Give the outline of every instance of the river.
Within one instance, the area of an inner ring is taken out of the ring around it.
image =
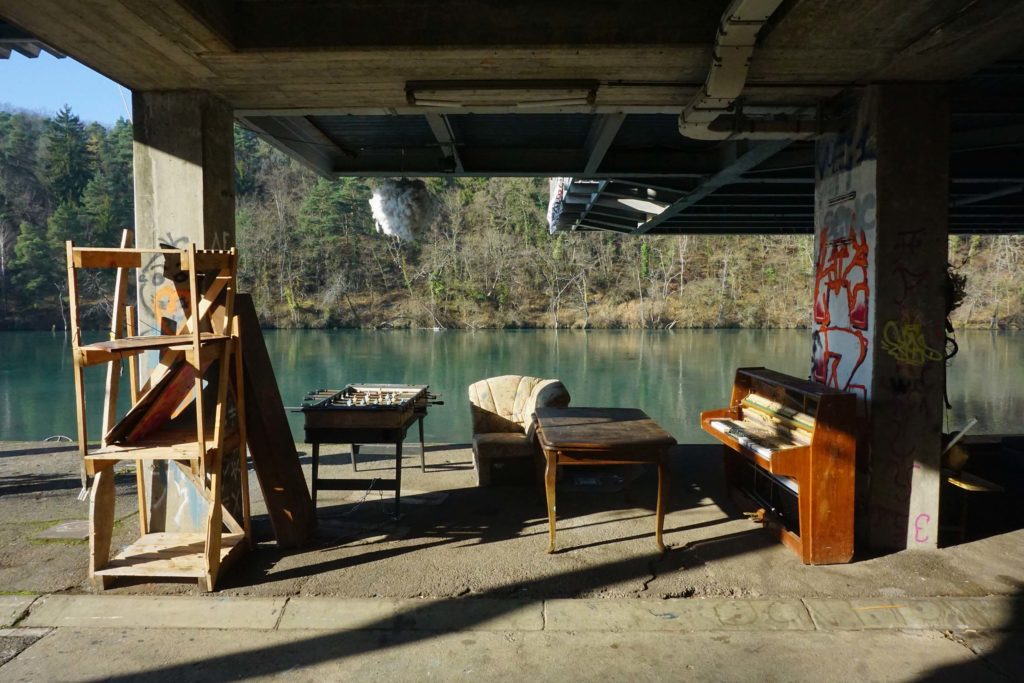
[[[524,374],[560,378],[571,392],[573,405],[641,407],[682,442],[710,442],[699,430],[699,411],[726,405],[736,367],[762,365],[804,378],[810,370],[810,332],[805,330],[553,331],[456,331],[266,330],[265,336],[285,405],[298,405],[307,390],[340,387],[349,382],[427,383],[446,403],[431,409],[424,425],[428,442],[466,443],[471,439],[467,386],[478,379],[503,374]],[[0,440],[37,440],[61,433],[76,438],[72,366],[69,342],[63,333],[3,331],[0,335]],[[949,396],[954,408],[946,413],[947,429],[956,429],[973,416],[980,420],[973,433],[1024,432],[1024,332],[965,331],[958,334],[960,352],[949,365]],[[90,434],[98,437],[104,369],[87,369]],[[294,436],[301,441],[301,415],[289,415]]]

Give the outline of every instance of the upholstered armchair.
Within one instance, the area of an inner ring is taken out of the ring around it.
[[[560,380],[514,375],[505,375],[479,381],[469,386],[469,395],[473,435],[472,445],[478,485],[525,483],[533,481],[542,463],[542,457],[534,432],[534,413],[537,407],[567,407],[571,397]]]

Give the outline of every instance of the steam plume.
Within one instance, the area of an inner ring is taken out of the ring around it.
[[[422,180],[401,178],[383,180],[374,188],[372,197],[369,201],[376,225],[377,231],[404,241],[412,241],[433,222],[435,211],[435,203]]]

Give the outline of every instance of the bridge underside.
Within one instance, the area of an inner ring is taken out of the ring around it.
[[[324,176],[556,176],[607,182],[573,184],[560,228],[658,234],[696,232],[811,232],[815,150],[812,142],[700,141],[680,136],[677,116],[702,88],[712,66],[717,31],[729,2],[700,0],[597,3],[581,0],[512,2],[400,0],[300,3],[283,0],[171,0],[159,6],[137,0],[35,1],[0,0],[0,14],[9,35],[37,37],[139,93],[197,90],[226,102],[238,122]],[[786,0],[760,32],[737,108],[760,114],[826,106],[838,111],[857,100],[864,86],[877,82],[945,82],[953,87],[950,230],[954,232],[1014,232],[1024,229],[1024,176],[1014,158],[1024,138],[1024,4],[1010,0],[987,2],[875,0],[865,3]],[[637,210],[619,201],[632,198],[653,201],[662,211]]]

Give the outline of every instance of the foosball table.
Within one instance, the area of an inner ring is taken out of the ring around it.
[[[353,470],[358,471],[357,459],[360,445],[373,444],[394,444],[396,451],[395,477],[391,479],[377,479],[371,485],[381,490],[393,490],[395,494],[395,515],[399,515],[402,460],[402,446],[410,427],[417,422],[419,431],[421,471],[425,471],[425,453],[423,423],[428,406],[443,404],[436,395],[430,394],[428,385],[380,384],[350,384],[342,389],[324,389],[308,392],[299,409],[304,415],[305,442],[311,444],[312,458],[312,499],[315,507],[318,490],[365,490],[368,484],[367,479],[319,478],[319,448],[321,443],[350,444]]]

